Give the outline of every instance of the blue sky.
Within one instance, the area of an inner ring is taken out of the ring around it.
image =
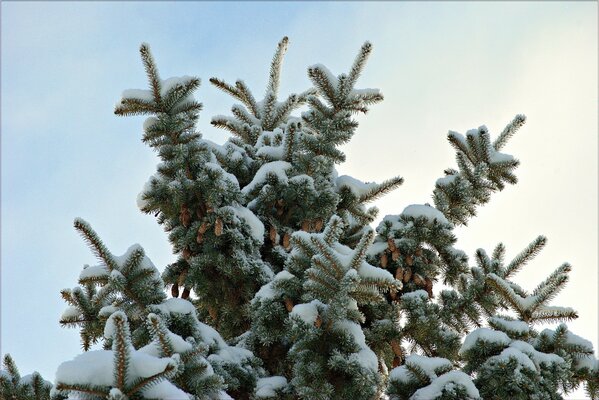
[[[165,235],[152,218],[138,212],[134,199],[158,161],[153,153],[140,142],[142,118],[117,118],[111,111],[124,88],[145,88],[145,77],[137,52],[140,42],[150,43],[163,77],[188,74],[200,77],[204,82],[196,97],[205,104],[198,126],[206,137],[221,144],[228,136],[208,125],[211,115],[228,113],[232,100],[206,83],[212,75],[231,81],[241,77],[260,95],[264,89],[270,60],[279,39],[287,34],[291,41],[284,66],[282,93],[296,92],[308,88],[307,66],[320,61],[337,74],[347,69],[364,40],[374,43],[374,52],[360,81],[363,87],[380,87],[387,99],[362,118],[357,135],[344,149],[348,160],[339,170],[362,180],[381,180],[397,174],[405,178],[404,186],[377,203],[382,215],[400,213],[407,204],[428,202],[435,181],[445,168],[454,166],[453,153],[445,138],[448,129],[463,131],[484,124],[496,135],[516,113],[526,113],[529,122],[505,149],[523,161],[518,174],[521,183],[496,195],[467,227],[458,231],[458,246],[471,255],[477,247],[491,249],[502,240],[511,256],[540,233],[549,236],[547,249],[516,280],[529,290],[564,261],[573,263],[572,281],[553,304],[576,307],[582,317],[571,325],[573,330],[597,343],[597,16],[597,2],[430,2],[324,2],[173,2],[2,2],[1,214],[2,318],[0,352],[12,352],[24,374],[37,369],[48,379],[53,379],[56,366],[79,352],[77,331],[60,328],[57,321],[64,307],[58,290],[74,286],[82,265],[97,262],[71,226],[74,216],[89,220],[115,254],[121,254],[133,243],[141,243],[159,269],[173,259]]]

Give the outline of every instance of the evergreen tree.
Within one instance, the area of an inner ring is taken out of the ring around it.
[[[571,267],[565,262],[530,292],[513,282],[513,276],[538,254],[547,241],[541,235],[509,262],[504,262],[505,248],[500,242],[490,255],[480,248],[472,259],[456,247],[455,226],[465,225],[495,193],[516,182],[517,159],[500,151],[526,120],[518,114],[493,141],[485,125],[462,134],[450,131],[447,138],[456,152],[457,168],[449,168],[434,185],[433,204],[409,204],[400,214],[385,216],[375,231],[370,226],[379,211],[367,204],[402,184],[402,177],[393,177],[381,183],[364,182],[349,176],[339,176],[334,166],[346,160],[340,146],[352,139],[359,125],[354,117],[384,99],[379,90],[355,88],[373,47],[365,42],[348,72],[336,76],[320,63],[307,68],[313,87],[279,101],[280,75],[288,40],[284,37],[275,50],[264,97],[258,101],[243,80],[231,84],[213,77],[211,83],[241,103],[233,105],[230,116],[214,116],[211,124],[233,134],[222,146],[205,139],[195,129],[202,105],[193,98],[200,79],[186,76],[162,80],[148,46],[143,43],[140,50],[150,89],[125,91],[115,111],[117,115],[147,115],[142,141],[158,152],[161,161],[138,197],[139,209],[155,216],[168,234],[176,259],[160,273],[137,244],[120,257],[112,254],[87,222],[76,218],[75,225],[101,264],[83,267],[77,287],[60,292],[68,305],[59,322],[64,326],[79,328],[84,353],[58,367],[54,388],[37,374],[22,379],[8,354],[0,375],[1,399],[281,399],[398,399],[423,400],[562,399],[562,395],[583,384],[592,399],[599,399],[599,365],[590,342],[570,332],[564,323],[579,316],[573,309],[548,304],[566,284]],[[541,329],[540,324],[562,322],[555,330]],[[293,115],[302,106],[304,113]]]

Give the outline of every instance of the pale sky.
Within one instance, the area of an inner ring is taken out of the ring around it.
[[[514,279],[526,289],[532,289],[565,260],[573,265],[570,282],[552,304],[576,308],[581,318],[569,324],[571,330],[598,345],[598,238],[597,153],[598,147],[597,2],[380,2],[253,2],[243,3],[189,2],[2,2],[1,7],[1,330],[0,353],[12,353],[23,375],[36,370],[51,381],[58,365],[81,352],[77,330],[61,329],[57,321],[65,306],[58,291],[75,286],[82,265],[98,263],[71,226],[75,216],[88,220],[115,254],[122,254],[132,243],[140,243],[160,270],[173,259],[166,236],[152,217],[137,210],[135,198],[157,163],[157,157],[140,141],[143,117],[122,119],[113,115],[113,107],[125,88],[145,88],[145,75],[137,52],[141,42],[149,42],[164,78],[177,75],[197,75],[204,83],[195,97],[205,104],[198,127],[206,138],[222,144],[228,135],[208,125],[212,115],[228,113],[233,100],[207,83],[209,78],[244,79],[259,97],[264,92],[270,60],[278,41],[286,34],[291,39],[282,74],[282,95],[308,88],[306,68],[313,63],[323,63],[335,73],[346,72],[363,41],[372,41],[375,50],[357,87],[379,87],[386,99],[363,118],[354,139],[344,147],[348,161],[337,169],[364,181],[379,181],[395,175],[404,176],[405,185],[376,203],[383,215],[400,213],[408,204],[430,202],[435,180],[449,167],[455,167],[454,152],[445,139],[449,129],[461,132],[486,124],[493,137],[518,113],[527,114],[528,122],[503,150],[520,158],[519,183],[493,196],[466,228],[457,229],[457,246],[471,256],[478,247],[491,251],[499,241],[507,245],[507,258],[516,254],[541,233],[550,239],[544,251]],[[580,391],[568,398],[584,398]]]

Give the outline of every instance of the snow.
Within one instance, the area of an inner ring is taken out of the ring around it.
[[[146,131],[159,122],[159,119],[155,117],[152,116],[147,118],[146,119],[143,123],[143,130]]]
[[[195,307],[192,303],[187,300],[179,298],[169,298],[160,304],[156,305],[151,305],[152,308],[168,314],[168,313],[189,314],[195,315]]]
[[[437,378],[437,373],[434,371],[441,368],[452,369],[452,363],[448,360],[444,358],[436,357],[429,357],[423,356],[416,354],[412,354],[406,358],[405,365],[414,365],[420,367],[427,375],[431,380]]]
[[[82,271],[79,276],[80,281],[85,279],[94,278],[108,278],[108,270],[105,265],[89,266],[86,265]]]
[[[303,186],[303,185],[307,185],[311,190],[315,190],[313,178],[309,176],[304,174],[300,174],[289,179],[289,182],[295,184]]]
[[[461,386],[465,389],[468,396],[473,399],[479,399],[480,395],[477,389],[471,380],[470,376],[460,371],[450,371],[433,380],[430,385],[419,389],[410,397],[410,400],[427,400],[434,399],[441,396],[444,388],[449,391],[456,386]]]
[[[440,178],[436,180],[436,185],[439,186],[447,186],[453,183],[455,180],[459,175],[457,174],[451,174],[453,175],[448,175],[444,177]]]
[[[130,98],[137,99],[150,102],[154,102],[153,92],[150,90],[132,89],[128,89],[123,91],[121,97],[121,101],[125,99]],[[180,77],[173,77],[161,80],[161,88],[160,95],[165,96],[169,90],[176,86],[180,84],[184,84],[195,78],[188,76],[182,76]],[[185,100],[193,100],[193,94],[190,94]]]
[[[112,386],[114,383],[114,352],[111,350],[96,350],[82,353],[70,361],[63,362],[58,368],[56,374],[56,381],[66,384],[88,384],[102,386]],[[132,351],[129,365],[128,384],[137,378],[145,378],[163,372],[169,364],[176,361],[172,358],[158,358],[142,352]]]
[[[523,367],[532,371],[537,371],[536,367],[533,361],[525,354],[519,350],[512,347],[508,347],[503,350],[499,355],[495,356],[489,358],[486,363],[492,363],[496,361],[503,362],[507,362],[511,358],[516,359],[519,364]]]
[[[250,227],[253,238],[262,244],[264,241],[264,235],[265,229],[263,224],[253,212],[247,208],[242,206],[237,205],[231,207],[234,211],[238,217],[244,219]]]
[[[317,64],[310,65],[308,69],[317,69],[323,72],[323,73],[326,77],[326,78],[330,83],[331,85],[336,86],[338,80],[332,72],[325,66],[323,64],[317,63]]]
[[[117,312],[112,313],[110,317],[107,320],[104,329],[104,337],[108,339],[114,338],[116,333],[116,331],[115,318],[119,317],[125,321],[127,321],[127,318],[124,312],[120,311],[115,311]]]
[[[566,339],[566,343],[568,344],[582,347],[586,352],[593,352],[593,344],[589,341],[567,330]],[[546,336],[553,337],[556,331],[549,329],[545,329],[539,334]]]
[[[533,346],[528,343],[518,340],[514,341],[510,344],[510,347],[518,350],[525,354],[534,362],[537,367],[541,364],[556,364],[565,363],[564,359],[559,356],[555,354],[549,354],[537,351]]]
[[[358,198],[366,194],[372,190],[378,187],[378,184],[374,182],[367,182],[365,183],[359,180],[348,175],[342,175],[337,178],[335,182],[338,189],[345,187],[349,188],[354,195]]]
[[[434,207],[427,205],[420,205],[415,204],[407,206],[403,211],[402,214],[404,216],[416,218],[421,217],[425,217],[430,222],[437,221],[446,224],[450,224],[444,215],[438,210]]]
[[[513,332],[520,335],[523,335],[529,332],[529,327],[527,323],[519,320],[513,321],[498,317],[490,317],[489,321],[500,328],[509,332]]]
[[[33,383],[33,380],[35,376],[39,377],[43,383],[44,386],[49,387],[53,387],[52,383],[42,378],[40,374],[37,372],[33,372],[35,373],[25,375],[21,377],[20,382],[21,384],[30,385]],[[0,371],[0,375],[1,374],[7,373],[4,371]]]
[[[350,91],[350,95],[367,96],[372,96],[379,95],[380,93],[380,89],[376,88],[365,88],[361,89],[354,89]]]
[[[364,261],[361,263],[356,270],[361,278],[374,280],[395,282],[395,280],[392,274],[382,268],[376,267]],[[334,254],[344,267],[350,268],[352,260],[355,254],[355,251],[347,246],[338,243],[334,243],[331,250],[333,250]],[[322,234],[312,235],[315,236],[322,236]],[[296,234],[301,235],[301,232]]]
[[[376,355],[367,345],[365,340],[365,336],[360,325],[357,323],[347,320],[336,321],[333,327],[344,332],[345,332],[351,336],[360,348],[359,352],[350,355],[350,360],[354,360],[365,369],[369,369],[373,371],[378,371],[378,359]]]
[[[186,76],[176,77],[172,77],[165,79],[161,80],[161,96],[165,96],[167,92],[173,88],[178,85],[183,85],[192,80],[196,78],[189,76],[184,75]]]
[[[169,331],[168,331],[167,335],[173,347],[173,350],[177,353],[182,353],[191,350],[193,346],[189,342],[185,341],[182,337]],[[158,318],[154,313],[148,314],[148,318],[154,317]]]
[[[283,159],[284,155],[284,148],[281,144],[281,146],[264,146],[259,148],[256,153],[257,156],[265,156],[272,159],[279,160]]]
[[[263,165],[259,168],[251,182],[241,190],[243,194],[247,194],[254,190],[258,186],[262,184],[266,181],[268,175],[276,175],[280,182],[286,183],[288,182],[288,178],[285,172],[293,166],[289,163],[284,161],[273,161]]]
[[[63,312],[61,316],[61,320],[64,320],[73,318],[78,317],[81,313],[79,309],[77,307],[73,306],[68,306]]]
[[[390,227],[390,230],[398,230],[405,227],[405,225],[400,219],[400,215],[386,215],[376,228],[376,231],[380,233],[381,232],[388,226]]]
[[[285,377],[279,376],[271,376],[273,377],[259,378],[257,381],[256,386],[256,390],[255,395],[259,398],[265,398],[272,397],[276,396],[276,390],[282,389],[287,386],[287,381]]]
[[[261,299],[269,299],[274,298],[277,294],[273,286],[276,281],[280,281],[295,278],[295,276],[287,271],[283,270],[274,276],[273,280],[262,286],[255,295],[251,302],[253,303]]]
[[[119,310],[118,309],[117,307],[112,305],[110,305],[102,307],[98,313],[99,316],[109,317],[111,314]]]
[[[173,385],[167,381],[162,381],[157,384],[150,387],[144,390],[144,397],[149,399],[166,400],[181,400],[192,399],[193,397],[189,395],[185,392]]]
[[[233,346],[229,346],[225,344],[225,347],[221,348],[217,353],[208,356],[208,361],[232,363],[240,365],[246,360],[255,357],[251,351],[241,348]]]
[[[586,356],[578,358],[575,359],[573,364],[576,369],[583,369],[585,368],[592,372],[593,371],[599,372],[599,360],[598,360],[592,355],[586,355]]]
[[[294,306],[290,314],[290,317],[297,317],[302,320],[309,325],[313,325],[318,317],[318,306],[326,307],[323,303],[318,300],[312,300],[310,303],[298,304]]]
[[[418,299],[419,300],[428,300],[428,294],[425,290],[419,289],[421,290],[417,290],[407,293],[403,294],[401,297],[402,300]]]
[[[487,328],[478,328],[467,335],[464,342],[461,347],[459,351],[460,354],[463,354],[473,348],[479,340],[503,346],[508,346],[511,340],[508,335],[503,332],[494,330]]]
[[[379,254],[386,250],[389,244],[385,241],[374,241],[367,251],[367,255],[374,256]]]
[[[269,282],[261,287],[255,295],[251,302],[254,303],[262,299],[264,299],[264,300],[273,298],[277,295],[273,287],[273,282]]]
[[[394,279],[393,275],[385,269],[373,266],[363,261],[358,268],[358,274],[363,278],[377,280],[393,281]]]
[[[222,174],[223,178],[224,178],[228,181],[237,189],[239,189],[239,183],[235,175],[232,174],[224,170],[219,164],[213,162],[209,162],[204,164],[205,168],[216,172]]]

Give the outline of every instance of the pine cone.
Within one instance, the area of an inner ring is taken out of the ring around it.
[[[213,321],[217,322],[217,311],[214,307],[210,306],[208,306],[208,312]]]
[[[404,272],[403,281],[405,283],[409,282],[411,279],[412,275],[412,271],[410,267],[407,267]]]
[[[273,224],[272,226],[271,224],[269,231],[269,237],[272,243],[275,244],[276,244],[277,235],[277,231]]]
[[[181,297],[183,299],[188,299],[190,295],[190,289],[187,287],[185,287]]]
[[[189,227],[191,220],[191,213],[187,206],[182,204],[180,214],[180,220],[181,224],[185,227]]]
[[[215,222],[215,226],[214,231],[216,236],[221,236],[223,232],[223,222],[221,218],[217,218]]]
[[[314,326],[319,329],[322,324],[322,320],[320,316],[321,315],[318,315],[314,323]]]
[[[301,230],[308,232],[309,232],[310,226],[310,222],[308,220],[304,220],[301,225]]]
[[[396,269],[395,278],[396,279],[401,281],[402,279],[403,281],[404,273],[403,268],[399,267]]]
[[[203,242],[203,238],[204,234],[208,229],[209,228],[209,224],[208,223],[204,221],[200,226],[198,229],[196,240],[197,243],[199,244]]]
[[[177,283],[175,283],[171,288],[171,294],[173,298],[177,298],[179,295],[179,287]]]
[[[398,249],[397,248],[396,245],[393,239],[391,238],[389,238],[387,242],[390,251],[393,252]]]
[[[286,310],[289,312],[291,312],[294,306],[293,301],[291,299],[287,298],[284,299]]]
[[[290,246],[290,237],[289,233],[285,233],[283,237],[283,247],[287,250],[289,250]]]
[[[398,249],[394,249],[396,250],[392,251],[392,259],[393,261],[397,261],[399,258],[401,254],[399,250]]]
[[[388,258],[386,252],[383,252],[383,253],[380,258],[380,264],[383,268],[387,268],[386,267],[388,263]]]
[[[418,274],[414,274],[413,279],[414,283],[419,286],[424,286],[425,282],[423,278]]]
[[[431,279],[430,278],[426,278],[425,281],[425,289],[427,292],[429,296],[429,298],[432,298],[433,296],[433,283]]]
[[[411,255],[407,255],[409,256],[406,256],[405,261],[408,266],[412,266],[413,264],[413,257]]]
[[[316,218],[314,225],[315,231],[319,232],[323,229],[324,223],[322,218],[318,218],[317,220]]]

